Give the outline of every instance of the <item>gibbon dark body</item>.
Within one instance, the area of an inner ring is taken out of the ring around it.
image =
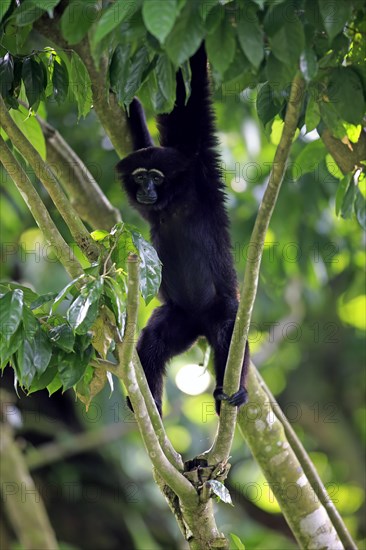
[[[186,95],[182,74],[178,71],[176,104],[171,114],[158,116],[161,147],[154,146],[147,128],[141,103],[135,98],[130,107],[129,123],[135,152],[120,161],[117,168],[131,203],[150,224],[152,242],[162,262],[162,280],[160,296],[164,304],[153,312],[148,324],[141,334],[137,348],[150,388],[161,414],[163,378],[166,362],[191,346],[199,336],[206,336],[214,351],[216,386],[214,394],[218,413],[221,400],[226,398],[232,405],[239,406],[246,401],[245,378],[249,361],[248,346],[245,354],[240,388],[232,397],[225,396],[222,390],[225,367],[238,304],[237,297],[237,281],[232,258],[227,215],[224,204],[225,196],[216,150],[213,115],[211,109],[206,56],[203,45],[191,60],[192,77],[190,98],[185,106]]]

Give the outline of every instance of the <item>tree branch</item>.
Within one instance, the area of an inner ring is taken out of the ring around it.
[[[38,226],[44,235],[46,239],[53,248],[57,257],[72,278],[76,278],[83,273],[82,268],[71,249],[64,240],[50,216],[40,197],[34,188],[29,178],[8,147],[0,135],[0,159],[6,170],[22,196]]]
[[[227,395],[231,395],[239,389],[241,372],[252,312],[256,296],[259,278],[259,273],[266,234],[277,199],[286,168],[286,164],[297,125],[303,100],[305,88],[305,83],[302,77],[298,72],[292,83],[281,139],[276,151],[268,184],[261,203],[250,240],[249,249],[254,252],[247,260],[241,298],[232,337],[224,380],[224,391]],[[226,459],[229,455],[234,435],[237,410],[223,400],[216,439],[212,448],[209,452],[209,463],[213,464],[221,462]]]
[[[82,219],[89,223],[94,229],[102,229],[109,230],[112,226],[122,220],[119,211],[113,207],[93,177],[80,158],[71,148],[58,131],[40,117],[36,116],[39,121],[46,140],[47,150],[47,161],[68,194],[72,205],[78,213]]]
[[[76,242],[82,251],[90,261],[95,261],[99,255],[99,247],[93,240],[64,193],[49,166],[43,160],[38,152],[19,129],[12,119],[9,113],[2,97],[0,95],[0,107],[1,125],[11,140],[32,168],[35,174],[45,187],[55,205],[63,218]]]
[[[27,469],[24,457],[14,440],[10,426],[5,423],[1,422],[1,446],[0,450],[1,460],[0,476],[2,496],[7,515],[22,546],[26,550],[57,550],[58,546],[53,530],[49,521],[43,501]]]
[[[353,171],[358,167],[362,167],[361,161],[366,161],[366,131],[364,128],[361,132],[359,139],[357,143],[352,143],[352,148],[333,136],[329,129],[325,128],[321,134],[321,138],[329,152],[332,156],[342,172],[345,174]]]

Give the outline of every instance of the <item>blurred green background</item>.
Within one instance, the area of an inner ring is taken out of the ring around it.
[[[290,163],[268,234],[250,337],[253,359],[311,456],[333,500],[360,548],[364,547],[366,528],[364,504],[365,458],[365,273],[365,237],[356,220],[342,220],[335,216],[335,194],[338,182],[334,164],[330,158],[314,171],[295,181],[296,166]],[[182,548],[181,538],[174,520],[152,479],[151,468],[132,416],[126,408],[122,393],[117,387],[112,395],[106,390],[93,403],[87,414],[75,400],[71,391],[48,398],[44,391],[27,398],[23,393],[16,405],[22,412],[23,423],[18,426],[19,439],[29,456],[38,445],[70,443],[74,456],[54,459],[40,469],[34,461],[32,472],[40,487],[59,539],[65,543],[65,548],[95,548],[113,550],[123,544],[129,549]],[[282,127],[281,120],[275,122],[271,136],[266,136],[255,115],[255,90],[248,90],[239,97],[235,90],[222,88],[216,92],[215,105],[222,155],[222,165],[227,184],[227,205],[230,216],[234,259],[241,282],[248,253],[247,245]],[[241,538],[248,549],[288,549],[296,547],[265,480],[239,434],[234,441],[228,485],[235,507],[217,503],[219,528],[226,533],[233,532]],[[216,425],[212,397],[213,381],[199,364],[203,361],[203,350],[197,346],[173,361],[169,369],[164,407],[167,431],[177,449],[187,459],[210,447]],[[2,248],[1,279],[14,279],[43,293],[60,289],[68,281],[65,272],[54,260],[18,192],[2,171],[0,224]],[[135,225],[148,237],[148,227],[129,206],[114,173],[117,157],[93,113],[79,123],[72,103],[57,107],[51,104],[48,108],[48,121],[57,128],[86,164],[114,205],[121,210],[124,220]],[[35,183],[66,238],[70,238],[61,220],[39,184]],[[138,327],[143,327],[158,301],[154,300],[147,308],[141,303]],[[80,440],[92,431],[99,442],[92,450],[84,451]],[[293,147],[293,159],[313,135],[301,135]],[[11,389],[11,369],[5,369],[4,382]],[[184,368],[195,364],[196,381]],[[156,137],[154,122],[150,116],[149,124]]]

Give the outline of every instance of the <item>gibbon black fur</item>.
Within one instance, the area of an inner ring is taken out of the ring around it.
[[[164,304],[154,311],[138,342],[137,350],[153,396],[161,413],[164,371],[167,361],[191,346],[200,335],[205,336],[213,348],[216,377],[215,400],[218,414],[221,400],[226,399],[234,406],[241,406],[246,400],[245,378],[249,361],[248,345],[245,354],[239,390],[230,397],[223,394],[223,379],[237,308],[237,280],[234,268],[228,229],[228,218],[225,208],[224,186],[220,172],[207,70],[207,58],[203,45],[191,59],[191,94],[187,103],[182,73],[177,73],[176,105],[170,114],[157,116],[161,147],[155,147],[147,128],[143,108],[136,98],[130,106],[129,124],[133,141],[134,152],[118,163],[117,169],[131,204],[150,224],[152,242],[162,262],[162,280],[160,296]]]

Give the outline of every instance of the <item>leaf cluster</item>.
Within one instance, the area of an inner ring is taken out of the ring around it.
[[[29,288],[13,283],[1,283],[0,288],[0,366],[2,370],[9,364],[13,368],[17,384],[29,394],[46,387],[50,394],[61,388],[65,391],[73,386],[78,395],[89,403],[96,392],[93,388],[95,369],[91,365],[92,361],[108,358],[114,365],[117,360],[114,354],[116,340],[121,341],[125,337],[127,289],[126,261],[130,254],[136,254],[140,257],[142,275],[140,285],[141,294],[147,304],[159,290],[161,278],[161,266],[155,251],[135,229],[120,223],[115,226],[110,233],[95,230],[93,237],[102,244],[105,253],[101,255],[100,260],[86,269],[84,274],[73,280],[56,295],[52,293],[40,296]],[[103,385],[98,385],[98,392],[102,389]]]

